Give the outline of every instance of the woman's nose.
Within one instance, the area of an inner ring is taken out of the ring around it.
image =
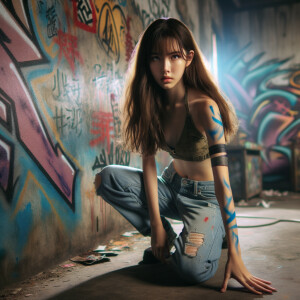
[[[168,58],[165,58],[163,61],[163,71],[165,72],[169,72],[170,70],[170,62]]]

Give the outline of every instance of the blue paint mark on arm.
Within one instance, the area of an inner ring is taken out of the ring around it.
[[[237,234],[233,231],[232,230],[233,239],[234,237],[236,241],[235,242],[235,246],[237,253],[239,252],[238,249],[239,239]]]
[[[213,141],[214,139],[215,141],[215,135],[219,134],[218,133],[218,130],[209,130],[209,134]]]
[[[213,106],[210,106],[210,109],[213,115],[215,115],[214,111]]]
[[[230,194],[229,196],[225,195],[226,200],[224,208],[225,213],[228,218],[226,221],[227,226],[228,225],[236,219],[236,214],[234,210],[232,211],[229,210],[229,207],[233,199],[231,192],[231,188],[229,182],[227,182],[225,178],[223,178],[223,182],[226,188]],[[238,235],[234,232],[234,229],[237,229],[238,227],[236,223],[229,227],[229,230],[231,230],[232,238],[235,244],[236,251],[237,253],[239,252],[238,247],[239,243],[239,239]]]
[[[224,179],[226,178],[223,178],[223,182],[229,191],[231,189],[229,183]]]
[[[234,219],[235,221],[236,215],[235,211],[233,212],[229,211],[226,207],[224,208],[225,212],[229,217],[226,221],[227,224],[230,224]]]
[[[225,195],[226,199],[226,203],[225,208],[228,209],[230,204],[232,200],[232,196],[230,197],[229,197]]]
[[[213,121],[221,126],[223,126],[223,125],[222,121],[218,119],[213,116],[212,117]]]
[[[219,118],[217,118],[213,116],[211,117],[213,121],[216,125],[213,130],[209,130],[209,134],[213,140],[219,140],[223,137],[224,133],[223,125],[221,117],[221,115],[219,115]],[[213,107],[211,105],[210,107],[214,115]]]

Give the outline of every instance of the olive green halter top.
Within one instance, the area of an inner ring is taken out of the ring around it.
[[[186,118],[183,130],[179,139],[175,147],[170,146],[165,142],[162,149],[168,152],[173,158],[188,161],[202,161],[210,157],[209,155],[208,144],[207,138],[197,130],[192,119],[188,106],[187,91],[185,93],[184,100],[186,111]]]

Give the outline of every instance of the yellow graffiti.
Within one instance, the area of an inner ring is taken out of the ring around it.
[[[269,103],[270,103],[270,100],[266,100],[264,101],[259,105],[254,113],[252,118],[250,122],[252,125],[257,115],[260,111],[262,107],[263,107]]]
[[[294,73],[292,75],[289,81],[291,85],[297,88],[300,88],[300,81],[298,84],[295,80],[297,76],[298,77],[299,75],[298,82],[300,78],[300,70],[298,71],[297,71]]]
[[[98,41],[107,54],[114,59],[117,64],[121,55],[125,54],[125,42],[126,20],[121,7],[110,2],[111,1],[96,0],[95,4],[97,15],[98,24],[97,25],[97,35]]]
[[[26,192],[28,189],[28,185],[30,181],[30,180],[34,182],[36,186],[40,189],[47,200],[50,206],[52,211],[56,218],[58,222],[59,229],[63,231],[64,230],[64,226],[61,219],[54,206],[51,199],[50,199],[42,186],[35,177],[31,171],[28,171],[24,186],[20,195],[17,201],[17,203],[13,213],[11,217],[13,219],[16,217],[17,213],[21,210]]]

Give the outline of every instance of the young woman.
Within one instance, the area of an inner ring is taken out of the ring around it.
[[[251,275],[243,263],[240,250],[234,205],[229,179],[225,142],[237,131],[237,119],[231,105],[223,97],[205,67],[201,53],[188,28],[178,20],[171,18],[157,20],[150,24],[141,37],[132,56],[124,91],[122,116],[123,120],[123,137],[125,146],[130,150],[141,153],[143,170],[113,165],[103,169],[95,178],[95,187],[98,194],[115,208],[144,235],[151,235],[151,251],[156,258],[163,262],[167,261],[172,264],[185,281],[196,283],[207,280],[215,274],[221,253],[223,239],[226,233],[228,248],[228,258],[221,291],[225,293],[229,278],[234,278],[254,294],[269,293],[275,291],[270,282]],[[157,176],[155,154],[160,149],[168,151],[173,158],[170,164],[163,172],[161,176]],[[182,220],[184,227],[178,238],[166,218]],[[173,245],[176,250],[170,257],[170,250]]]

